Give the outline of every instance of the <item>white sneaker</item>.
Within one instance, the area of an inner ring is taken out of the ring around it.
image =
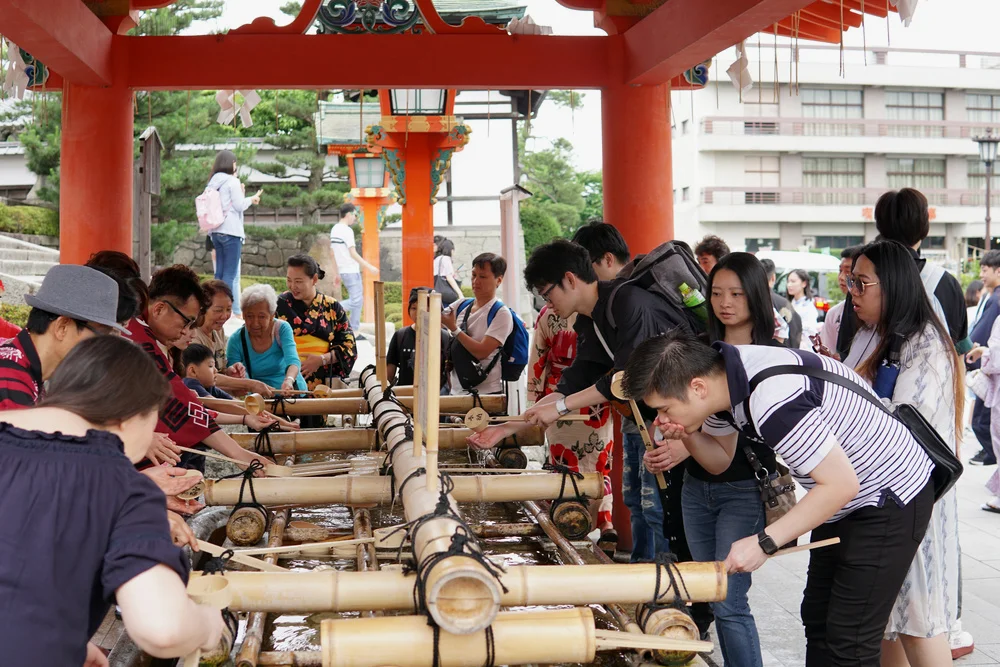
[[[949,638],[952,656],[953,661],[961,657],[969,654],[974,651],[974,638],[970,633],[962,630],[961,621],[956,621],[949,634]]]

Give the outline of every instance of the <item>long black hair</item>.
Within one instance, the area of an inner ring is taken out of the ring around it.
[[[811,278],[808,272],[803,269],[795,269],[790,272],[788,276],[795,275],[804,283],[803,297],[810,298],[813,296],[811,283]],[[789,299],[793,299],[790,293],[787,292],[787,280],[786,283],[786,293]]]
[[[774,338],[775,324],[773,304],[770,298],[767,275],[761,263],[754,255],[743,252],[733,252],[722,257],[710,273],[708,283],[709,299],[712,293],[714,280],[720,270],[729,270],[736,274],[741,283],[747,303],[751,324],[751,342],[755,345],[767,345]],[[708,330],[711,341],[725,340],[725,326],[717,318],[713,307],[708,307]]]
[[[950,334],[934,311],[923,285],[918,269],[908,248],[898,241],[880,240],[864,246],[855,258],[854,267],[861,256],[867,257],[874,266],[882,296],[880,317],[875,329],[879,337],[879,342],[873,353],[858,366],[858,372],[868,380],[873,380],[896,335],[908,341],[921,334],[928,326],[932,326],[950,358],[956,399],[956,432],[961,434],[964,397],[964,373],[959,372],[961,367]]]

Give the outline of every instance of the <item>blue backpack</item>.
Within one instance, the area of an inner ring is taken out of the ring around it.
[[[513,329],[501,348],[501,352],[495,356],[483,374],[487,376],[499,359],[501,365],[501,374],[504,381],[518,381],[529,361],[530,336],[525,325],[519,316],[511,309],[507,308],[513,319]],[[487,317],[487,326],[491,325],[497,313],[506,306],[498,298],[493,305]],[[475,299],[467,298],[457,308],[457,315],[461,315],[463,311],[467,311],[464,319],[466,323]]]

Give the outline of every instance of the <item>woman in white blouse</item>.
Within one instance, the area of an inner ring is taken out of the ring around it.
[[[800,348],[811,351],[812,345],[810,338],[819,333],[821,326],[819,320],[819,315],[814,303],[809,274],[805,270],[795,269],[789,275],[787,281],[787,295],[793,307],[800,317],[802,322],[803,334],[801,338]]]

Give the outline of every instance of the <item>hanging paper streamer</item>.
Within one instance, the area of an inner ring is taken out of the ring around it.
[[[253,125],[251,114],[252,109],[262,100],[255,90],[219,90],[216,95],[216,100],[220,107],[220,112],[216,122],[225,125],[231,124],[238,115],[244,128],[248,128]]]
[[[753,80],[748,69],[749,63],[745,50],[745,42],[741,42],[734,48],[736,49],[737,59],[728,67],[727,72],[733,84],[740,92],[741,96],[746,94],[753,88]]]
[[[896,7],[898,13],[901,21],[905,27],[909,26],[917,7],[919,0],[890,0],[892,6]]]
[[[4,74],[2,89],[4,93],[21,100],[30,85],[30,76],[27,70],[27,66],[22,57],[20,49],[10,41],[6,39],[7,47],[8,66]]]

